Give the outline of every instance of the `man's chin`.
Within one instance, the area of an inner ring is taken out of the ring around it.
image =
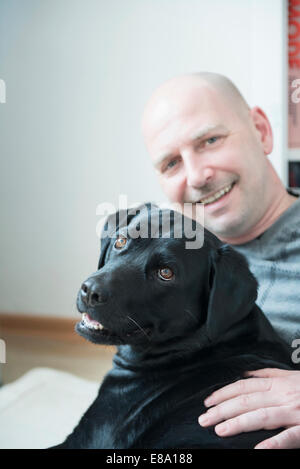
[[[228,213],[217,217],[210,217],[205,214],[204,221],[204,226],[207,230],[211,232],[222,241],[225,242],[231,243],[233,240],[241,238],[245,232],[245,224],[240,220],[242,219],[231,218]]]

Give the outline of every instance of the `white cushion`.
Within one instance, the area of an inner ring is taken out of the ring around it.
[[[0,449],[7,449],[33,449],[44,448],[61,443],[74,428],[85,411],[96,397],[100,384],[77,377],[69,373],[47,368],[34,368],[15,381],[0,388]]]

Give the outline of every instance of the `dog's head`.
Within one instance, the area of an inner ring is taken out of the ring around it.
[[[77,298],[77,307],[83,318],[76,326],[77,333],[94,343],[118,345],[125,344],[153,347],[191,335],[201,328],[211,342],[219,341],[226,332],[248,315],[254,304],[257,294],[257,282],[250,272],[246,260],[229,246],[223,244],[213,235],[193,220],[194,233],[204,233],[203,247],[196,249],[187,249],[187,239],[183,232],[178,238],[178,223],[183,231],[185,216],[171,210],[162,210],[150,204],[146,204],[133,211],[123,210],[108,217],[101,236],[101,252],[97,271],[83,282]],[[162,220],[167,212],[169,223],[165,227]]]

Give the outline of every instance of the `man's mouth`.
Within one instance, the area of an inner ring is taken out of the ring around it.
[[[208,197],[200,199],[198,202],[203,204],[206,205],[210,204],[218,200],[226,194],[231,191],[235,183],[236,182],[233,182],[215,193],[212,195]]]

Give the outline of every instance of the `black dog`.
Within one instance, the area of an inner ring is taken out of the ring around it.
[[[143,448],[252,448],[259,442],[275,434],[280,430],[258,431],[225,438],[218,437],[212,428],[202,428],[198,423],[198,416],[205,411],[203,400],[214,390],[243,377],[244,371],[268,367],[291,369],[290,351],[279,338],[255,302],[257,294],[257,282],[250,272],[246,260],[229,246],[222,243],[208,231],[204,230],[204,245],[198,249],[186,249],[187,236],[177,239],[174,235],[174,220],[168,228],[162,228],[161,217],[157,226],[161,230],[150,237],[136,237],[129,235],[142,227],[149,227],[153,218],[167,213],[174,216],[174,212],[146,204],[133,216],[127,211],[118,211],[118,223],[114,226],[113,216],[109,216],[102,239],[101,253],[98,270],[84,282],[78,295],[77,306],[83,317],[76,327],[78,333],[94,343],[118,345],[118,351],[114,357],[112,370],[106,375],[95,401],[84,415],[71,435],[58,448],[106,448],[110,449]],[[192,222],[197,233],[204,229]]]

